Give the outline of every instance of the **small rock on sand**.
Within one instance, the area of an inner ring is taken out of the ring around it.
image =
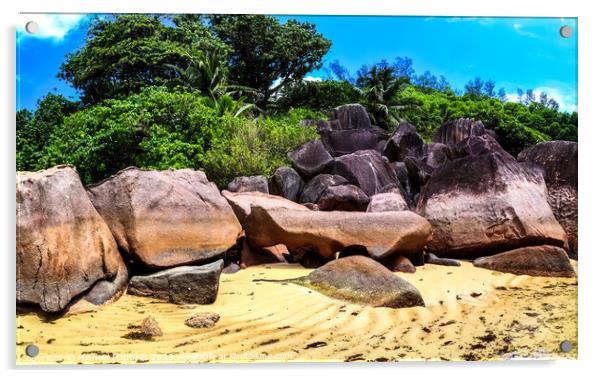
[[[334,298],[360,304],[376,307],[385,307],[398,308],[420,306],[425,305],[422,297],[418,290],[408,282],[395,275],[384,266],[372,259],[361,255],[355,255],[334,260],[315,270],[305,277],[301,277],[297,283],[305,286]]]
[[[141,325],[140,329],[143,334],[154,337],[155,336],[162,336],[163,334],[161,328],[160,328],[158,323],[152,316],[148,316],[148,317],[144,319]]]
[[[220,319],[220,315],[214,312],[204,312],[202,313],[198,313],[187,319],[185,323],[188,326],[192,328],[210,328],[214,326]]]

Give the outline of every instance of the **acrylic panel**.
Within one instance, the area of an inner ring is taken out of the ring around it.
[[[386,16],[236,15],[20,14],[17,27],[16,192],[16,363],[25,364],[311,362],[462,361],[578,358],[577,322],[578,254],[577,205],[577,31],[577,18],[491,18]]]

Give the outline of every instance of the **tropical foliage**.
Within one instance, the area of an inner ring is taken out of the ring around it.
[[[303,142],[317,138],[315,129],[300,125],[303,119],[325,118],[332,108],[349,103],[361,103],[366,107],[374,124],[393,130],[402,119],[411,122],[428,142],[442,122],[461,117],[480,118],[488,128],[495,130],[505,148],[515,154],[529,145],[549,139],[577,140],[578,114],[559,111],[559,102],[543,93],[536,95],[533,90],[518,90],[519,102],[509,102],[504,88],[496,88],[493,81],[474,77],[462,91],[452,89],[445,77],[415,72],[410,57],[397,58],[392,64],[385,61],[361,67],[355,75],[337,61],[330,62],[326,69],[331,77],[323,81],[305,80],[307,74],[321,67],[331,44],[313,25],[292,20],[281,24],[275,17],[257,15],[219,16],[180,15],[176,16],[121,15],[98,18],[91,23],[85,45],[67,56],[57,75],[79,91],[79,101],[71,101],[58,94],[49,94],[39,101],[34,111],[24,109],[17,112],[17,170],[44,169],[56,164],[74,164],[86,183],[97,181],[131,165],[156,169],[189,167],[205,170],[210,178],[223,187],[235,176],[260,174],[269,175],[280,166],[289,164],[287,154]]]

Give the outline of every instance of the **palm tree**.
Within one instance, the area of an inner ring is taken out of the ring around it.
[[[404,110],[412,107],[416,107],[420,105],[418,100],[411,98],[401,98],[397,95],[404,90],[409,84],[409,78],[396,76],[394,67],[384,66],[385,67],[375,65],[369,70],[367,74],[358,78],[357,83],[363,90],[367,110],[374,124],[386,127],[396,127],[403,119],[402,114]]]
[[[168,66],[175,71],[176,76],[168,85],[172,87],[179,86],[199,91],[205,98],[203,102],[208,106],[216,110],[219,115],[229,114],[235,117],[253,110],[259,110],[254,104],[245,102],[249,95],[256,97],[259,93],[252,88],[241,86],[227,84],[228,78],[227,71],[219,57],[218,52],[207,52],[196,59],[189,55],[190,62],[186,69],[173,65]]]
[[[216,51],[213,52],[208,52],[195,58],[189,55],[189,65],[184,69],[175,65],[169,65],[167,66],[175,71],[175,78],[168,84],[173,87],[177,86],[181,86],[200,91],[203,96],[214,97],[224,88],[227,78],[227,73]]]
[[[219,116],[228,115],[235,117],[245,114],[253,110],[259,109],[253,104],[244,102],[247,98],[243,96],[235,99],[228,94],[224,94],[216,98],[204,96],[203,103],[207,106],[214,109]]]

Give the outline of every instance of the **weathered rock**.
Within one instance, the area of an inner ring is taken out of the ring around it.
[[[452,158],[452,152],[450,147],[444,144],[440,143],[432,143],[425,146],[425,157],[424,161],[427,165],[431,167],[436,168],[444,164]]]
[[[322,172],[326,171],[333,162],[333,158],[324,145],[320,140],[316,140],[305,143],[293,151],[288,155],[291,160],[293,167],[303,178],[307,180]]]
[[[163,333],[158,323],[152,316],[148,316],[148,317],[144,319],[140,327],[141,332],[146,335],[153,337],[161,336],[164,334]]]
[[[227,189],[231,192],[258,192],[269,193],[268,184],[266,177],[260,175],[258,176],[245,176],[237,177],[229,183]]]
[[[200,275],[195,272],[183,272],[169,276],[168,280],[169,302],[177,304],[209,304],[216,301],[219,284],[219,275]]]
[[[114,278],[97,281],[92,288],[87,291],[78,301],[69,305],[68,309],[68,313],[73,313],[78,311],[75,305],[82,304],[85,309],[86,304],[90,304],[94,306],[111,303],[118,299],[126,291],[128,283],[129,275],[127,267],[119,255],[117,271]]]
[[[320,174],[315,177],[308,182],[305,186],[303,191],[300,197],[300,202],[305,203],[313,203],[317,204],[322,196],[326,190],[330,187],[349,184],[346,179],[338,175]]]
[[[425,143],[417,132],[415,127],[409,123],[404,121],[405,122],[401,122],[388,141],[384,149],[383,154],[385,156],[391,161],[403,161],[407,156],[422,157],[425,152]]]
[[[575,272],[571,264],[568,256],[564,250],[555,246],[544,245],[540,246],[523,247],[491,256],[479,258],[473,261],[474,266],[492,270],[511,273],[519,275],[523,275],[554,277],[575,277]]]
[[[406,281],[391,272],[381,264],[367,257],[361,256],[352,256],[344,258],[336,259],[313,271],[307,276],[302,278],[302,284],[333,298],[369,306],[398,308],[420,306],[424,306],[424,301],[416,288]]]
[[[234,193],[224,190],[223,190],[221,195],[225,198],[232,208],[239,222],[244,226],[247,216],[250,214],[252,205],[260,206],[268,209],[279,208],[304,211],[310,211],[304,206],[288,200],[280,196],[271,195],[259,192],[246,192]]]
[[[130,323],[127,328],[133,330],[121,337],[128,339],[139,340],[152,341],[156,337],[163,336],[163,333],[156,319],[151,316],[148,316],[139,324]]]
[[[395,256],[390,256],[380,261],[383,265],[393,272],[414,273],[416,272],[416,268],[408,258],[404,256],[398,255],[393,255]]]
[[[546,187],[541,172],[537,169],[531,169],[502,154],[495,153],[467,157],[451,161],[434,171],[432,176],[421,193],[416,209],[417,213],[428,219],[433,228],[433,239],[428,245],[428,250],[442,257],[471,258],[493,254],[505,249],[538,244],[549,244],[563,246],[566,241],[566,234],[555,218],[546,200]]]
[[[364,246],[372,257],[379,258],[394,254],[412,254],[422,249],[430,238],[431,229],[429,223],[423,218],[409,211],[399,212],[366,213],[333,211],[329,212],[299,211],[276,209],[266,209],[259,207],[252,207],[251,213],[247,219],[246,235],[250,245],[257,247],[265,247],[283,243],[292,252],[299,247],[311,247],[316,249],[320,255],[328,259],[333,258],[336,252],[351,246]]]
[[[372,125],[370,129],[371,132],[376,135],[379,141],[383,141],[385,142],[389,140],[390,134],[388,131],[376,125]]]
[[[368,129],[353,129],[351,130],[336,130],[322,135],[322,141],[333,157],[334,156],[340,156],[352,153],[361,150],[376,149],[379,141],[378,135]]]
[[[499,138],[497,134],[494,130],[489,129],[485,129],[485,133],[489,136],[491,137],[495,140],[499,142]]]
[[[425,262],[431,264],[446,266],[461,266],[460,262],[456,260],[447,258],[441,258],[432,253],[426,253],[425,258]]]
[[[399,193],[392,192],[390,193],[384,193],[376,194],[371,197],[369,204],[366,211],[371,212],[402,211],[409,210],[409,208],[403,196]]]
[[[321,119],[313,121],[315,122],[315,124],[317,134],[323,137],[333,131],[333,129],[330,121],[329,121]],[[338,123],[337,126],[338,128]]]
[[[332,210],[347,211],[365,211],[371,199],[359,188],[353,185],[341,185],[335,186],[327,187],[320,197],[318,204],[319,210],[332,211]]]
[[[432,140],[437,143],[443,143],[452,146],[469,137],[482,135],[486,133],[486,129],[481,121],[464,118],[445,122],[436,132]]]
[[[498,153],[504,155],[508,158],[513,159],[511,155],[505,151],[493,137],[487,134],[485,134],[478,136],[471,136],[459,142],[451,148],[452,152],[451,154],[453,159],[469,156],[474,156],[492,153]]]
[[[203,312],[195,314],[186,320],[185,323],[188,327],[195,328],[213,328],[220,318],[220,315],[214,312]]]
[[[16,233],[16,303],[38,305],[45,312],[57,312],[65,309],[75,297],[85,294],[83,299],[97,305],[116,299],[125,289],[127,282],[127,270],[119,253],[114,239],[109,229],[90,201],[75,169],[69,166],[58,166],[44,171],[34,172],[18,172],[16,180]]]
[[[406,166],[404,162],[395,162],[390,164],[395,173],[399,183],[399,187],[402,192],[402,194],[410,206],[414,206],[413,200],[411,200],[410,195],[412,192],[412,186],[410,182],[409,173]]]
[[[365,108],[359,104],[348,104],[346,105],[342,105],[334,109],[331,119],[331,126],[333,130],[369,129],[372,127],[369,116]]]
[[[189,169],[156,171],[127,168],[99,183],[88,187],[89,197],[111,230],[120,248],[137,261],[152,269],[157,269],[192,263],[207,261],[223,254],[234,245],[241,227],[228,203],[220,194],[215,184],[209,181],[203,172]]]
[[[144,276],[132,276],[128,289],[128,294],[157,298],[179,304],[206,304],[213,303],[216,299],[219,287],[219,279],[221,271],[223,267],[223,259],[218,261],[201,266],[182,266],[165,270],[152,274]]]
[[[398,186],[399,184],[395,173],[392,169],[375,150],[364,150],[336,158],[331,169],[332,174],[342,176],[352,184],[357,186],[365,192],[369,196],[382,192],[385,187],[393,185]]]
[[[240,264],[241,268],[245,268],[257,265],[279,263],[286,263],[287,261],[285,257],[289,252],[285,245],[280,244],[274,246],[259,248],[253,248],[249,246],[246,240],[244,239],[241,254],[241,259]]]
[[[225,274],[233,274],[239,271],[241,268],[239,264],[232,262],[229,263],[229,264],[222,269],[222,273]]]
[[[518,157],[519,161],[531,162],[543,168],[544,176],[548,190],[548,201],[556,218],[567,233],[569,245],[569,255],[576,258],[578,254],[578,147],[576,142],[561,141],[541,142],[521,152]]]
[[[412,202],[415,202],[414,198],[421,192],[422,188],[429,180],[434,169],[422,160],[414,157],[408,156],[404,161],[405,166],[407,171],[407,178],[408,182],[409,190],[408,194]]]
[[[319,208],[317,204],[311,203],[303,203],[302,205],[308,209],[312,211],[319,211]]]
[[[273,174],[270,180],[269,187],[269,193],[273,195],[281,196],[296,203],[305,185],[302,179],[296,171],[289,167],[279,167]]]

